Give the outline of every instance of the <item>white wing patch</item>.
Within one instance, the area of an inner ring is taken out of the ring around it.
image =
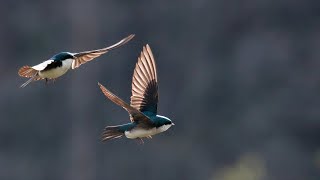
[[[47,66],[53,62],[55,60],[49,60],[45,61],[35,66],[30,67],[34,69],[36,69],[34,70],[40,71],[44,70]]]
[[[73,59],[67,59],[63,61],[62,62],[62,66],[61,66],[54,68],[51,69],[46,71],[39,71],[39,76],[43,78],[54,79],[59,77],[66,73],[70,68],[71,66],[71,62],[72,64]],[[51,63],[49,62],[47,65],[48,65]]]

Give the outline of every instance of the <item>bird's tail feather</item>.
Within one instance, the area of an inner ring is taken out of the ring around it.
[[[122,137],[124,134],[120,129],[119,127],[121,126],[107,126],[104,130],[102,134],[102,141],[105,141],[118,138]]]
[[[20,68],[18,72],[18,74],[22,77],[30,78],[34,76],[38,71],[29,66],[24,66]]]

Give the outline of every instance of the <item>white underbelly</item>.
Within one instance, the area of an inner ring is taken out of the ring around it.
[[[158,128],[152,128],[147,130],[143,129],[139,128],[141,129],[133,129],[130,131],[125,131],[125,136],[130,139],[141,138],[142,138],[154,135],[165,131],[171,127],[171,125],[165,125],[163,126],[162,126]]]
[[[62,61],[62,66],[54,68],[55,69],[52,69],[44,71],[40,71],[39,74],[40,77],[45,78],[52,79],[57,78],[63,75],[64,74],[70,69],[72,61],[71,59],[67,59],[69,60]]]

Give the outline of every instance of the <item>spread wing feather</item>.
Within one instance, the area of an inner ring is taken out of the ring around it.
[[[157,113],[158,93],[158,84],[156,67],[154,57],[151,50],[149,45],[146,45],[140,55],[133,74],[132,83],[132,87],[131,106],[137,109],[142,112],[147,111],[151,112],[155,114]]]
[[[94,59],[95,58],[99,57],[101,55],[106,53],[111,50],[119,47],[125,44],[132,39],[135,35],[132,34],[127,37],[123,39],[117,43],[105,48],[94,50],[81,52],[79,53],[75,53],[74,56],[76,57],[72,64],[72,69],[78,68],[81,65]]]
[[[122,107],[129,113],[131,121],[138,121],[142,123],[147,125],[152,124],[152,121],[146,116],[138,110],[132,107],[128,104],[126,103],[121,99],[112,93],[102,85],[99,82],[98,84],[99,86],[104,95],[113,102],[118,105]]]

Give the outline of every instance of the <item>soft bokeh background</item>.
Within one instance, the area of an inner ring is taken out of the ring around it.
[[[217,0],[151,1],[133,0],[119,1],[87,0],[25,1],[18,0],[0,2],[0,109],[0,180],[65,180],[140,179],[233,180],[320,180],[320,1],[279,0]],[[123,138],[105,143],[100,142],[100,134],[105,126],[129,122],[128,113],[104,97],[97,85],[98,80],[129,103],[132,73],[139,53],[146,43],[150,44],[156,59],[160,84],[159,114],[170,117],[177,125],[141,145],[134,141]],[[103,56],[58,79],[55,84],[46,86],[44,82],[35,82],[23,89],[18,88],[26,79],[19,77],[16,72],[22,65],[35,65],[61,51],[75,52],[99,48],[113,44],[131,33],[137,34],[135,38],[126,45]]]

